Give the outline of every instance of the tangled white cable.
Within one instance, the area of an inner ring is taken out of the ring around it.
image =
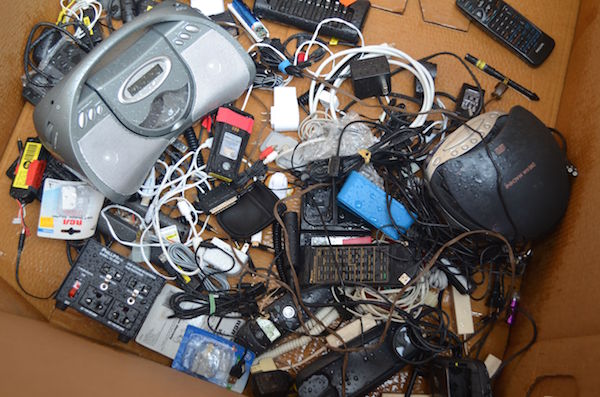
[[[325,77],[325,79],[330,79],[339,72],[338,76],[333,83],[333,87],[330,91],[331,98],[329,102],[332,105],[328,108],[333,119],[337,119],[337,108],[335,99],[336,93],[336,89],[340,87],[348,74],[350,69],[348,63],[350,59],[358,54],[361,54],[361,59],[378,56],[386,56],[390,64],[403,68],[413,74],[419,81],[423,87],[423,104],[418,115],[410,126],[412,128],[423,126],[428,117],[428,113],[433,107],[435,95],[435,88],[432,76],[426,68],[420,63],[405,53],[393,47],[384,44],[382,45],[373,45],[349,49],[341,51],[325,59],[320,65],[315,73],[319,76],[329,64],[341,58],[339,65],[332,69]],[[318,84],[315,80],[310,83],[309,98],[309,111],[311,114],[316,112],[319,103],[318,99],[321,92],[327,88],[324,84]]]
[[[65,0],[61,0],[60,3],[62,11],[61,14],[64,15],[64,20],[67,22],[73,19],[75,19],[82,23],[84,23],[90,32],[99,20],[103,10],[103,6],[99,1],[93,0],[75,0],[66,5],[65,4]],[[89,22],[84,19],[83,11],[87,9],[92,9],[94,13],[94,17]],[[74,36],[79,39],[83,38],[85,34],[81,27],[77,27],[75,31]]]
[[[189,270],[185,270],[173,260],[168,251],[169,242],[164,239],[161,232],[160,215],[162,207],[170,203],[177,204],[179,208],[185,207],[190,211],[185,218],[190,226],[190,232],[183,244],[188,247],[192,246],[201,240],[201,235],[205,231],[210,217],[208,215],[198,231],[199,216],[202,212],[196,210],[185,197],[185,192],[191,189],[211,190],[208,174],[204,170],[205,166],[198,166],[198,156],[201,150],[211,146],[211,141],[207,140],[194,152],[189,152],[173,165],[169,165],[159,160],[158,164],[166,169],[160,185],[143,187],[144,194],[153,198],[144,217],[124,206],[114,205],[107,206],[102,210],[101,215],[107,223],[112,236],[117,241],[126,246],[140,248],[142,258],[151,270],[159,276],[171,280],[175,278],[166,276],[156,270],[150,261],[144,249],[146,247],[160,247],[166,260],[175,272],[188,276],[193,276],[200,273],[200,268]],[[117,209],[130,213],[140,220],[140,243],[133,241],[122,241],[116,234],[106,215],[106,210]],[[183,170],[183,164],[191,158],[189,169]]]

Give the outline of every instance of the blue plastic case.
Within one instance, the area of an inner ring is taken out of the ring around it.
[[[382,231],[389,237],[393,239],[398,239],[399,235],[398,231],[392,224],[388,211],[387,199],[385,191],[381,189],[358,172],[352,171],[337,196],[337,201],[345,208],[359,217],[363,219],[376,228]],[[395,224],[401,229],[407,230],[414,222],[414,220],[402,204],[393,198],[391,201],[391,213]]]
[[[240,393],[244,390],[249,377],[251,367],[255,357],[254,353],[238,344],[194,326],[188,325],[175,358],[172,364],[172,368]],[[234,383],[230,383],[229,371],[242,358],[245,362],[245,370],[241,377]]]

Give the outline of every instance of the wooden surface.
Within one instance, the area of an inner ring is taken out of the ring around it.
[[[364,29],[367,44],[389,43],[417,58],[441,51],[451,51],[463,56],[467,52],[480,57],[505,74],[536,92],[542,98],[538,103],[531,102],[516,92],[510,90],[501,101],[492,104],[489,109],[500,109],[507,111],[513,106],[519,104],[529,109],[549,125],[554,125],[557,117],[579,4],[579,0],[531,0],[519,2],[518,8],[527,16],[531,17],[539,26],[555,38],[557,45],[549,60],[538,69],[532,69],[478,29],[471,26],[466,33],[423,21],[418,0],[410,0],[403,15],[375,9],[371,10]],[[27,242],[23,255],[21,272],[23,284],[32,291],[41,294],[50,292],[59,286],[68,269],[64,242],[37,238],[33,235]],[[39,301],[27,298],[42,315],[57,325],[106,344],[113,345],[150,359],[165,363],[166,359],[132,342],[126,345],[117,342],[116,333],[72,311],[62,312],[54,310],[54,301]],[[0,230],[0,276],[14,287],[14,267],[19,228],[11,223],[17,212],[17,205],[8,199],[0,214],[0,222],[6,226]],[[438,67],[437,89],[457,96],[463,82],[472,83],[468,74],[456,60],[446,57],[437,59]],[[0,169],[6,169],[16,156],[16,139],[35,135],[31,117],[33,108],[27,104],[23,109],[0,164]],[[266,117],[260,113],[267,111],[272,102],[271,93],[263,91],[250,99],[247,111],[255,114],[257,121]],[[393,81],[394,91],[412,94],[413,80],[405,73],[397,76]],[[265,122],[256,122],[250,151],[269,133]],[[275,24],[268,24],[273,36],[284,38],[296,30]],[[500,334],[490,342],[492,350],[501,352],[506,342],[506,332],[500,327]],[[38,215],[39,205],[35,203],[28,207],[27,223],[34,231]],[[480,72],[475,71],[488,95],[496,84],[495,80]],[[295,80],[299,95],[308,87],[308,80]],[[7,178],[0,178],[0,189],[8,193],[9,183]],[[270,260],[263,254],[257,254],[257,265],[266,264]],[[241,42],[247,47],[248,41],[244,37]],[[368,113],[366,109],[356,109]]]

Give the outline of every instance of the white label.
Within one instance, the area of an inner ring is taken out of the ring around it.
[[[406,285],[411,281],[411,277],[409,276],[405,273],[404,273],[399,277],[399,281],[404,285]]]
[[[270,341],[272,342],[279,338],[281,334],[275,326],[270,320],[262,318],[258,318],[256,321],[259,326],[263,331]]]

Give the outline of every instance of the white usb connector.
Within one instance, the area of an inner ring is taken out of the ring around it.
[[[218,248],[209,248],[199,247],[199,255],[201,255],[203,263],[217,270],[225,272],[229,275],[235,275],[240,273],[241,269],[248,261],[248,255],[241,250],[235,249],[235,254],[230,245],[221,239],[214,237],[210,242]],[[232,257],[233,259],[233,267],[232,264]]]

